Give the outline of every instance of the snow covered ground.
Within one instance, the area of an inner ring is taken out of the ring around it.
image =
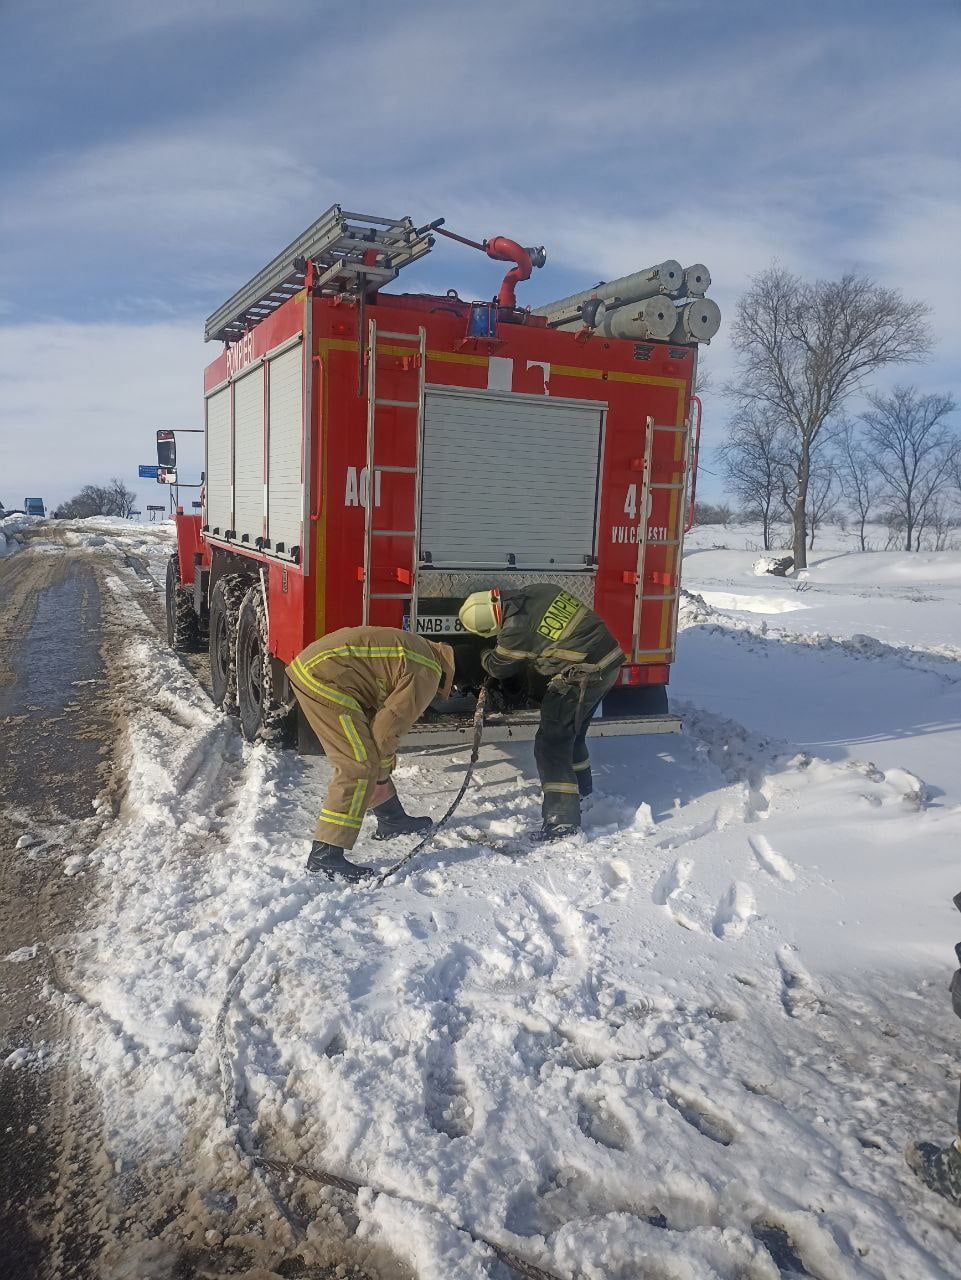
[[[175,538],[174,525],[168,520],[158,522],[140,521],[103,516],[72,520],[57,520],[19,514],[0,518],[0,558],[13,554],[27,545],[35,552],[67,547],[80,548],[103,548],[109,551],[146,556],[168,555]]]
[[[189,1146],[216,1185],[230,1184],[232,1213],[262,1232],[265,1192],[237,1148],[362,1183],[353,1211],[360,1259],[383,1274],[448,1280],[511,1275],[484,1238],[559,1277],[751,1278],[957,1277],[960,1213],[920,1188],[901,1156],[910,1137],[950,1138],[961,1046],[946,990],[961,922],[953,908],[961,830],[961,669],[957,644],[961,555],[852,554],[825,534],[805,584],[754,575],[750,530],[697,529],[683,566],[688,592],[672,688],[686,728],[678,738],[595,741],[596,796],[582,837],[531,853],[519,838],[540,813],[530,746],[485,747],[476,785],[430,855],[384,889],[343,889],[305,877],[302,866],[328,774],[325,762],[245,745],[145,616],[122,561],[110,581],[114,611],[128,629],[129,780],[122,810],[96,851],[69,872],[93,878],[104,904],[85,935],[75,974],[79,1050],[103,1093],[115,1153],[168,1161]],[[402,757],[397,784],[415,812],[443,813],[462,776],[466,753],[437,750]],[[336,1229],[341,1195],[292,1179],[280,1192]],[[362,841],[357,852],[385,866],[399,849]],[[128,541],[130,528],[96,532],[107,555]],[[156,577],[164,548],[151,534]]]

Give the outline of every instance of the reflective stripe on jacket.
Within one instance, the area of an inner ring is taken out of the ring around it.
[[[530,662],[539,673],[549,676],[556,675],[576,664],[607,665],[623,661],[623,653],[600,617],[582,602],[554,584],[539,584],[512,591],[501,591],[503,623],[495,648],[482,654],[483,668],[492,676],[500,678],[515,674]]]
[[[296,687],[315,698],[364,715],[381,759],[387,762],[395,753],[398,743],[437,696],[448,696],[453,683],[454,661],[451,647],[398,629],[382,627],[342,628],[310,644],[287,668],[288,677]]]

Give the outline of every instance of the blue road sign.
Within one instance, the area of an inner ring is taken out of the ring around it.
[[[158,465],[140,465],[138,469],[139,478],[157,479],[159,474],[160,469]]]

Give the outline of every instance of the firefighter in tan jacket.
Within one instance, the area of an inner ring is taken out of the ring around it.
[[[450,695],[454,677],[453,649],[399,629],[367,626],[341,629],[310,644],[286,669],[299,704],[336,770],[317,824],[306,870],[357,881],[373,874],[372,869],[353,863],[344,856],[358,838],[365,812],[371,810],[377,821],[376,839],[429,829],[432,820],[406,814],[390,779],[398,743],[436,697]]]

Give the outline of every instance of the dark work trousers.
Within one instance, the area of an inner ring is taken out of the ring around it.
[[[580,800],[592,792],[592,778],[586,738],[589,723],[597,707],[616,681],[621,665],[617,663],[587,682],[582,703],[579,685],[556,678],[550,682],[541,704],[540,725],[534,741],[535,758],[543,793],[542,812],[544,823],[550,825],[563,824],[580,825]]]

